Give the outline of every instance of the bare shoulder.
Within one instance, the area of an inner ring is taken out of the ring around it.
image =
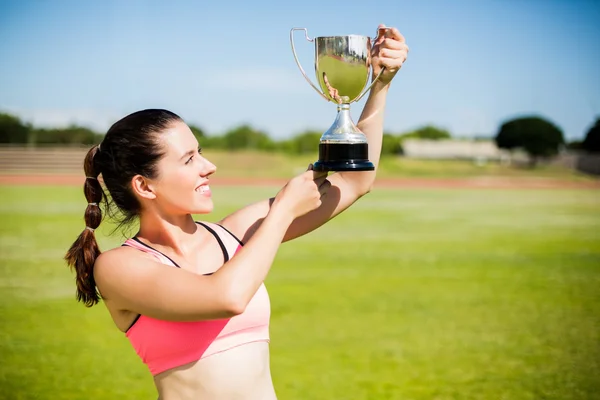
[[[166,320],[184,321],[231,317],[237,312],[225,294],[217,274],[206,276],[162,263],[151,255],[130,247],[124,246],[101,254],[96,261],[94,268],[94,275],[97,287],[104,299],[110,299],[112,310],[125,310],[154,318]]]
[[[110,269],[116,264],[122,264],[124,263],[140,257],[149,258],[147,254],[135,249],[128,246],[121,246],[101,253],[95,262],[94,267],[96,269]]]
[[[143,273],[141,268],[150,264],[158,264],[154,258],[148,254],[127,246],[122,246],[103,252],[96,260],[94,266],[94,276],[97,283],[101,285],[108,283],[115,279],[120,279]]]

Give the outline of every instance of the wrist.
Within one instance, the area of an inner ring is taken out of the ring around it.
[[[371,89],[371,93],[377,93],[381,92],[387,94],[388,91],[391,84],[391,81],[387,82],[382,82],[381,80],[377,80]]]
[[[370,90],[368,95],[367,102],[371,102],[376,101],[377,103],[386,101],[390,83],[385,83],[377,81]]]
[[[288,226],[292,223],[295,218],[289,208],[282,204],[280,198],[275,198],[270,208],[270,210],[267,216],[275,220],[279,224],[283,225]]]

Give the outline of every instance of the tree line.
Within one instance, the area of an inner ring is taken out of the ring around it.
[[[231,151],[249,149],[265,151],[281,151],[294,154],[314,153],[318,148],[319,140],[323,132],[308,130],[299,133],[289,138],[278,140],[271,138],[268,133],[254,128],[244,123],[227,131],[220,135],[210,135],[198,126],[188,125],[203,148],[212,149],[219,149]],[[100,143],[105,135],[86,127],[74,125],[64,128],[39,128],[24,122],[18,117],[7,113],[0,113],[0,143],[6,144],[35,145],[90,145]],[[427,125],[412,131],[400,134],[384,133],[382,153],[387,155],[402,154],[402,140],[409,138],[434,139],[448,139],[452,136],[447,130],[433,126]]]
[[[561,129],[550,121],[538,116],[527,116],[508,120],[502,124],[493,138],[498,147],[511,151],[521,149],[528,153],[533,164],[539,159],[553,156],[566,147],[593,153],[600,153],[600,117],[588,131],[582,141],[566,143]],[[307,130],[285,139],[275,140],[265,132],[246,124],[232,128],[220,135],[208,135],[203,129],[191,124],[190,128],[203,147],[209,149],[219,149],[231,151],[249,149],[268,151],[281,151],[293,154],[314,153],[318,147],[319,140],[323,131]],[[100,143],[104,135],[86,127],[74,125],[64,128],[40,128],[24,122],[19,117],[5,113],[0,113],[0,144],[39,145],[89,145]],[[439,140],[453,138],[448,130],[431,125],[426,125],[412,131],[397,134],[386,132],[383,136],[382,155],[395,155],[403,153],[402,142],[407,139],[420,139]]]

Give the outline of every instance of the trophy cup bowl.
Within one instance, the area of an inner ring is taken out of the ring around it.
[[[368,160],[368,144],[366,136],[360,131],[351,118],[350,109],[350,103],[358,101],[368,92],[378,79],[384,68],[365,91],[371,74],[371,54],[372,40],[369,36],[352,35],[309,38],[306,28],[292,28],[290,35],[292,50],[295,60],[302,74],[310,85],[326,100],[337,104],[337,116],[330,128],[321,136],[319,146],[319,160],[313,164],[313,170],[318,171],[369,171],[375,169],[373,163]],[[304,30],[307,41],[315,43],[315,52],[314,61],[316,77],[321,90],[308,78],[298,59],[295,48],[293,36],[296,30]]]

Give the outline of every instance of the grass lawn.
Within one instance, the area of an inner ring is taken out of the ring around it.
[[[282,246],[267,283],[272,303],[272,372],[279,399],[353,399],[444,400],[448,399],[561,400],[600,398],[600,192],[588,190],[501,191],[497,190],[406,190],[378,189],[320,230]],[[103,305],[88,309],[75,302],[73,277],[61,258],[83,226],[85,200],[80,187],[0,187],[0,399],[156,399],[150,375],[123,335],[114,327]],[[216,211],[205,219],[213,221],[244,204],[274,194],[277,188],[213,188]],[[123,237],[107,235],[113,226],[104,222],[98,232],[102,249],[121,244]]]

